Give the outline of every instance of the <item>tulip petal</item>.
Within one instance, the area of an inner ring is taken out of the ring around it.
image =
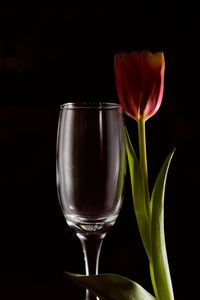
[[[164,60],[164,56],[163,52],[157,52],[153,54],[149,51],[142,51],[141,54],[142,59],[146,62],[146,64],[150,66],[150,67],[155,69],[157,68],[161,68],[159,67],[163,64]]]
[[[147,119],[156,113],[159,108],[161,104],[163,95],[164,87],[164,68],[165,64],[164,60],[164,56],[162,52],[158,52],[154,54],[144,50],[141,54],[141,70],[143,82],[143,94],[140,105],[140,113],[143,119]]]
[[[130,116],[136,119],[138,118],[139,107],[142,94],[142,85],[140,72],[139,59],[139,53],[135,51],[130,54],[125,53],[115,54],[115,74],[116,86],[120,102],[125,112]]]

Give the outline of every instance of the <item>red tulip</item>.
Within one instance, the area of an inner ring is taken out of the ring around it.
[[[125,53],[119,53],[115,55],[114,67],[115,69],[115,76],[116,86],[118,94],[119,100],[124,110],[128,115],[137,120],[146,120],[155,114],[159,108],[161,104],[163,95],[164,85],[164,75],[165,63],[164,56],[163,52],[158,52],[154,54],[148,51],[138,52],[134,51],[129,54]]]

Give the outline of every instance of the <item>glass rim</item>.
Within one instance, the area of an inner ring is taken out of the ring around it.
[[[67,109],[68,110],[85,109],[92,109],[103,110],[122,109],[122,107],[121,105],[117,103],[105,102],[86,102],[82,101],[84,102],[71,102],[65,103],[59,106],[61,110]]]

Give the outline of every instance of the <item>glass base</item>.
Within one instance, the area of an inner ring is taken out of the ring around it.
[[[108,229],[112,226],[113,226],[116,220],[118,215],[116,215],[104,218],[94,219],[90,220],[85,218],[80,217],[76,215],[67,215],[66,218],[67,224],[77,232],[84,232],[93,233],[97,232],[102,233],[107,232]]]

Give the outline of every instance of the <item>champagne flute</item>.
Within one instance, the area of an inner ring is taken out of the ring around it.
[[[107,231],[115,222],[119,214],[122,203],[126,161],[125,154],[123,115],[121,106],[117,104],[100,102],[96,103],[68,103],[61,105],[58,128],[57,143],[57,180],[58,196],[61,208],[68,225],[73,228],[81,243],[84,255],[86,275],[94,275],[98,274],[98,270],[99,256],[102,243]],[[92,293],[86,290],[86,300],[98,299]]]

